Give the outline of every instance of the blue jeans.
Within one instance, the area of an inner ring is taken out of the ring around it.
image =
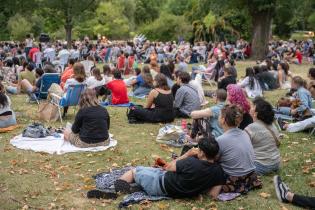
[[[16,122],[16,118],[14,113],[13,111],[11,116],[3,117],[1,117],[0,124],[0,128],[5,128],[10,126],[18,124]]]
[[[151,88],[143,87],[142,86],[138,87],[138,88],[134,90],[133,95],[139,97],[145,96],[149,95],[149,94],[151,90]]]
[[[278,109],[274,109],[275,115],[275,117],[276,119],[280,118],[286,120],[291,120],[294,118],[291,115],[291,108],[289,107],[279,107]]]
[[[256,170],[255,170],[258,175],[264,175],[269,174],[273,172],[277,172],[278,171],[280,167],[280,163],[277,163],[273,165],[264,165],[255,161],[254,163],[256,167]]]
[[[164,188],[164,175],[167,172],[159,168],[147,167],[138,166],[137,168],[136,166],[136,171],[134,177],[136,183],[142,187],[145,192],[149,195],[154,196],[164,196],[168,195],[164,193],[163,192],[160,187],[160,180],[162,181],[162,185]]]

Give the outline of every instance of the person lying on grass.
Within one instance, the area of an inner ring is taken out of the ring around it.
[[[195,196],[203,192],[208,192],[215,199],[219,193],[212,193],[219,190],[215,190],[216,186],[223,185],[225,182],[224,173],[220,165],[214,163],[219,151],[219,146],[214,137],[209,137],[207,138],[201,138],[198,144],[198,148],[193,148],[178,158],[167,164],[162,168],[145,167],[139,166],[127,172],[114,182],[115,192],[128,193],[139,191],[139,185],[149,196],[166,196],[178,198],[189,197]],[[103,192],[96,190],[89,191],[87,196],[90,198],[115,198],[112,193]],[[137,187],[134,186],[133,183],[137,183]]]

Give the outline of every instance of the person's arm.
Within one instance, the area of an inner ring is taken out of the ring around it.
[[[79,133],[82,126],[83,118],[81,112],[83,111],[79,110],[75,118],[75,120],[73,124],[71,129],[74,134]]]
[[[212,113],[211,114],[211,109],[209,108],[205,108],[207,109],[199,110],[198,110],[191,112],[191,115],[192,119],[196,119],[205,118],[211,117]]]
[[[243,88],[244,88],[249,85],[249,78],[247,77],[240,82],[237,84],[240,86]]]
[[[278,80],[280,88],[281,88],[283,84],[282,83],[283,74],[282,71],[279,71],[278,74]]]
[[[110,116],[107,110],[105,108],[105,110],[107,117],[107,128],[109,131],[110,127]]]
[[[193,148],[191,149],[181,156],[169,163],[164,166],[164,169],[167,171],[176,172],[176,165],[177,161],[179,161],[189,157],[197,156],[197,155],[199,151],[199,149],[195,148]]]
[[[154,90],[151,90],[148,96],[147,101],[145,108],[147,108],[147,109],[152,107],[154,99],[156,96],[156,90],[152,89]]]

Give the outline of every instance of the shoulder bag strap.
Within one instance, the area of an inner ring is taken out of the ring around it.
[[[261,123],[272,135],[275,141],[277,147],[281,146],[280,145],[280,143],[279,139],[275,134],[272,129],[271,129],[266,125],[263,123]]]

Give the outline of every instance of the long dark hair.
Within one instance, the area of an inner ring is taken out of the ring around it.
[[[169,86],[167,84],[167,80],[165,75],[161,73],[160,73],[156,75],[154,79],[156,83],[155,87],[158,88],[165,90],[170,90]]]
[[[164,74],[165,76],[172,80],[173,80],[173,77],[171,72],[168,66],[164,64],[163,63],[160,67],[160,73]]]
[[[256,77],[255,79],[255,74],[253,69],[252,67],[248,67],[247,69],[246,67],[246,77],[250,78],[249,79],[249,86],[251,90],[254,89],[255,81]]]
[[[1,82],[0,85],[0,108],[3,108],[7,106],[8,104],[8,99],[6,95],[5,94],[5,89],[3,84]]]

